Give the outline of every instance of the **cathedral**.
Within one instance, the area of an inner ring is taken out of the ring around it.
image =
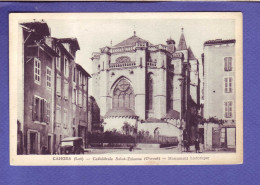
[[[170,138],[174,137],[181,141],[185,138],[192,142],[198,135],[198,114],[200,107],[200,94],[199,64],[190,47],[187,46],[184,34],[182,29],[178,45],[175,45],[175,41],[171,38],[167,39],[165,44],[161,44],[155,45],[148,41],[137,36],[136,32],[129,38],[113,46],[106,46],[101,48],[99,52],[94,52],[92,56],[92,75],[93,95],[100,109],[100,115],[102,119],[102,123],[105,131],[112,130],[121,130],[126,122],[133,127],[136,133],[140,131],[147,133],[153,138],[160,136],[166,138]]]

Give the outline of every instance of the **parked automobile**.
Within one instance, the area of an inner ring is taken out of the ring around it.
[[[61,140],[61,154],[84,154],[83,143],[83,139],[80,137],[68,137]]]

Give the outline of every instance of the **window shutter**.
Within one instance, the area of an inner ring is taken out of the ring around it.
[[[61,95],[61,77],[59,76],[57,76],[57,91],[56,89],[57,95]]]
[[[34,95],[32,98],[32,120],[35,121],[36,117],[36,101]]]
[[[38,121],[43,122],[44,120],[44,101],[42,98],[40,101],[40,120]]]
[[[47,110],[47,102],[48,101],[44,100],[44,122],[47,123],[48,123]]]
[[[225,58],[224,61],[224,70],[227,71],[227,58]]]
[[[224,105],[225,109],[225,117],[227,118],[228,117],[227,112],[227,102],[223,103],[226,105]]]
[[[50,111],[51,113],[50,108],[50,103],[48,101],[47,103],[48,110],[47,115],[48,115],[47,119],[47,123],[50,123]]]
[[[230,90],[228,91],[232,93],[232,78],[229,78],[229,88]]]
[[[231,65],[230,68],[232,72],[233,68],[233,66],[232,68],[233,64],[233,60],[232,59],[234,58],[231,58],[230,65]]]
[[[224,79],[225,88],[225,92],[226,94],[228,90],[227,89],[228,83],[227,82],[227,78]]]
[[[230,101],[230,108],[229,106],[230,117],[232,117],[232,101]]]

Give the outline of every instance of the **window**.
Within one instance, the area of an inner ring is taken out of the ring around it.
[[[148,77],[147,92],[147,99],[148,105],[147,103],[148,107],[147,105],[147,110],[153,110],[153,83],[152,74],[149,74]]]
[[[232,57],[225,57],[224,60],[224,70],[227,71],[232,71]]]
[[[79,73],[79,79],[78,84],[81,85],[82,85],[82,73],[79,71],[78,75]]]
[[[233,89],[232,91],[232,84],[233,78],[231,77],[227,77],[225,78],[224,79],[225,88],[224,91],[226,93],[232,93]]]
[[[67,109],[64,109],[63,120],[63,124],[64,128],[67,128]]]
[[[50,122],[50,103],[48,102],[44,99],[40,97],[36,96],[34,96],[33,99],[33,107],[32,105],[33,109],[32,111],[33,115],[33,121],[36,121],[48,123]]]
[[[67,100],[68,100],[69,94],[69,85],[67,81],[65,79],[64,84],[64,99]]]
[[[57,75],[56,84],[57,88],[56,86],[56,92],[58,96],[61,96],[61,76],[59,75]]]
[[[51,74],[52,72],[50,68],[48,67],[46,67],[46,84],[47,88],[51,89]]]
[[[170,74],[167,78],[167,111],[168,111],[172,109],[173,109],[173,75]]]
[[[86,103],[87,99],[86,98],[86,94],[84,92],[83,101],[83,107],[85,111],[86,109]]]
[[[225,103],[224,101],[225,112],[224,117],[227,118],[232,118],[233,117],[232,113],[233,115],[233,102],[231,101],[226,101]]]
[[[69,65],[68,60],[64,55],[64,76],[67,77],[69,76]]]
[[[120,80],[116,86],[113,93],[113,108],[117,108],[124,107],[129,108],[133,110],[135,109],[135,97],[133,89],[129,81],[123,78],[123,79]]]
[[[35,83],[40,84],[41,82],[41,61],[39,59],[35,58],[34,59],[34,79]]]
[[[77,91],[78,90],[74,89],[73,90],[72,103],[77,104]]]
[[[78,96],[78,104],[81,108],[82,106],[82,92],[80,90],[78,93],[79,98]]]
[[[60,67],[61,63],[60,65],[61,61],[60,63],[61,59],[60,61],[61,57],[61,54],[59,48],[56,48],[56,52],[59,56],[60,57],[56,57],[56,67],[60,72]]]
[[[56,124],[59,125],[61,124],[61,107],[60,106],[56,106]]]
[[[73,82],[76,82],[76,68],[74,66],[73,71]]]
[[[84,87],[85,92],[87,89],[87,77],[84,77],[84,85],[83,83]]]

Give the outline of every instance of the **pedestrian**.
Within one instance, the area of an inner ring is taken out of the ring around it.
[[[185,139],[183,140],[184,152],[188,152],[188,141]]]
[[[46,146],[42,146],[42,153],[43,155],[47,154],[47,147]]]
[[[129,150],[130,151],[134,150],[133,149],[133,146],[131,144]]]
[[[190,150],[189,146],[190,147],[189,141],[186,141],[186,152],[189,152]]]
[[[195,143],[195,147],[196,153],[199,153],[200,149],[200,143],[198,138],[196,138]]]

